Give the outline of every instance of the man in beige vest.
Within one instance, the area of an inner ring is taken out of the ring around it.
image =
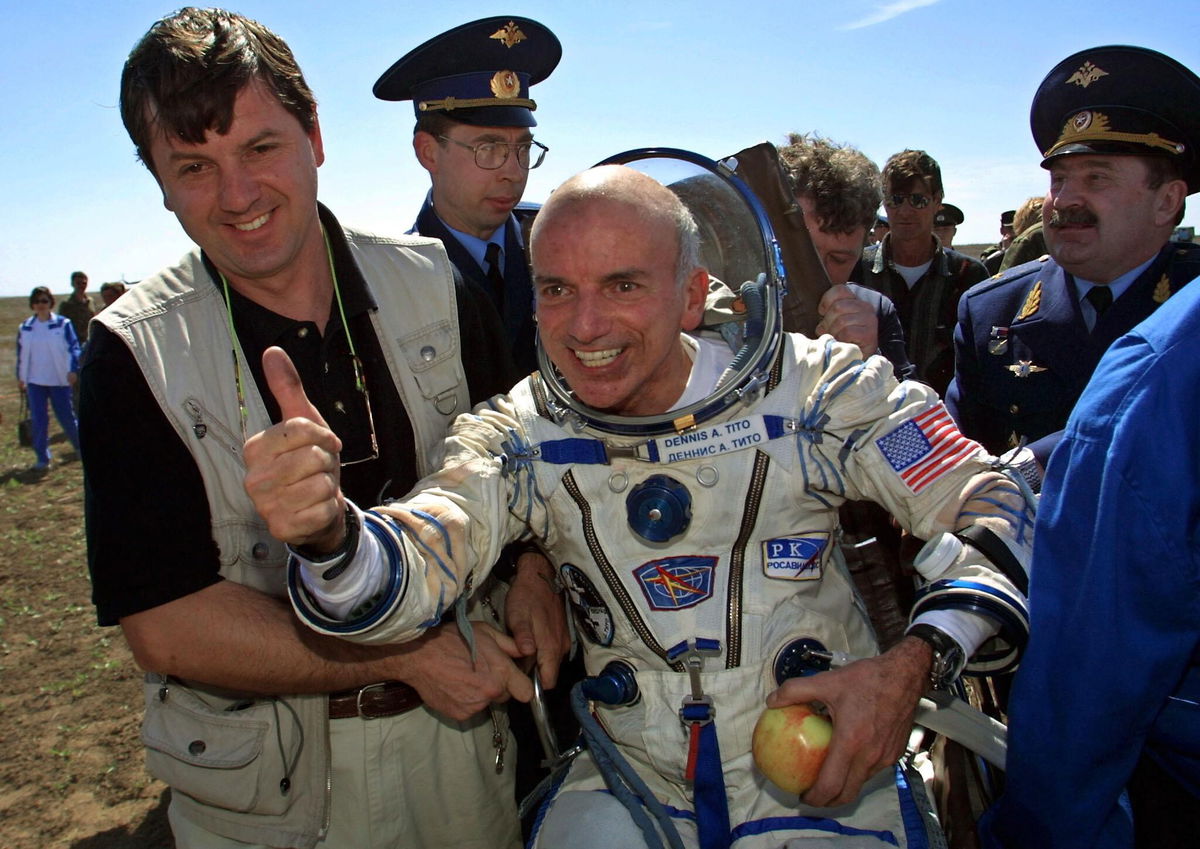
[[[120,624],[138,662],[148,673],[144,738],[150,771],[172,786],[170,821],[179,847],[507,847],[519,844],[505,718],[491,703],[531,696],[531,684],[514,663],[516,644],[499,629],[500,603],[474,606],[475,658],[455,628],[432,626],[428,637],[407,647],[358,646],[298,629],[286,601],[286,548],[269,534],[242,489],[244,438],[280,419],[279,408],[262,388],[261,351],[275,344],[290,352],[310,396],[341,448],[342,482],[367,502],[398,497],[440,461],[442,433],[453,416],[507,385],[497,320],[472,306],[438,241],[422,238],[389,239],[344,228],[317,200],[317,171],[325,156],[315,100],[285,42],[257,22],[220,10],[185,9],[155,24],[135,47],[121,77],[121,116],[165,203],[200,248],[137,287],[101,315],[83,372],[82,433],[86,455],[89,560],[100,624]],[[561,604],[547,581],[519,572],[508,595],[509,616],[560,615]]]

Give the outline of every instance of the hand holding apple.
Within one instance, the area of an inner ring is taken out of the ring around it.
[[[770,781],[785,791],[799,795],[811,788],[816,780],[826,756],[832,735],[832,725],[828,718],[818,712],[810,702],[765,709],[757,722],[752,736],[752,756],[757,766]]]

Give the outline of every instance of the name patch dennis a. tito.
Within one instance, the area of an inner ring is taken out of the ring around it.
[[[764,575],[769,578],[792,580],[819,580],[822,574],[822,554],[827,544],[829,536],[826,531],[805,532],[801,535],[769,539],[762,542]]]

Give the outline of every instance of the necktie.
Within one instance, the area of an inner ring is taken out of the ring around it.
[[[1096,321],[1091,324],[1093,328],[1104,313],[1111,305],[1113,301],[1113,295],[1109,286],[1105,285],[1098,286],[1094,286],[1085,294],[1085,298],[1092,306],[1095,311],[1096,317]]]
[[[500,266],[500,245],[491,241],[487,246],[485,254],[486,274],[498,304],[503,305],[505,288],[503,273]]]

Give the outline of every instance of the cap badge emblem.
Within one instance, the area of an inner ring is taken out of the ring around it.
[[[513,21],[511,21],[491,35],[490,38],[498,40],[507,48],[511,48],[523,40],[527,40],[527,36],[517,27]]]
[[[1018,322],[1026,319],[1037,313],[1040,308],[1040,303],[1042,295],[1042,283],[1039,279],[1035,284],[1033,288],[1029,293],[1020,310],[1014,320]]]
[[[1108,75],[1108,73],[1099,68],[1089,61],[1087,61],[1070,77],[1067,79],[1066,84],[1076,84],[1085,89],[1102,77]]]
[[[496,98],[507,99],[517,97],[520,92],[520,81],[516,73],[510,70],[497,71],[490,81],[490,87],[493,94]]]

